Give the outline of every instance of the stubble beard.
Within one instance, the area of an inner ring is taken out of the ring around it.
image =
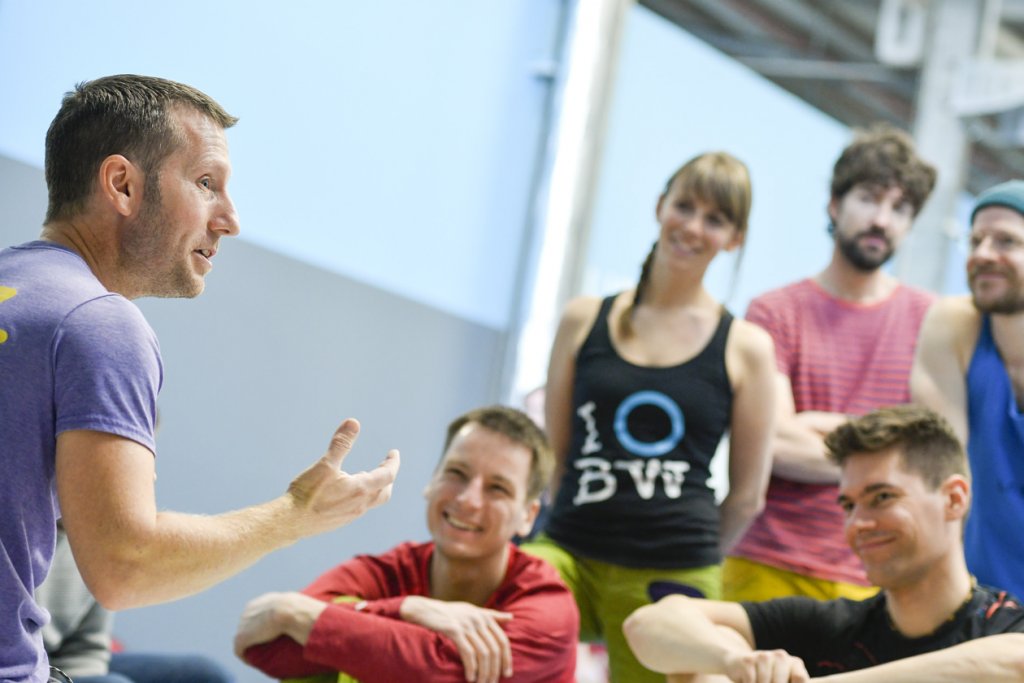
[[[164,238],[169,232],[169,224],[158,188],[158,178],[155,173],[148,185],[153,188],[143,200],[143,205],[138,216],[127,228],[119,256],[119,266],[123,272],[129,273],[139,295],[162,298],[194,298],[204,290],[204,280],[193,272],[189,259],[191,255],[175,255],[171,253],[176,245],[167,243]]]
[[[890,242],[888,248],[877,256],[867,253],[859,247],[858,240],[867,232],[862,232],[850,238],[845,237],[837,231],[835,239],[840,252],[849,263],[857,270],[866,273],[871,273],[876,271],[891,259],[895,251]],[[881,235],[884,239],[889,240]]]
[[[989,301],[979,300],[979,296],[975,288],[975,274],[969,274],[969,285],[972,295],[972,301],[975,309],[982,313],[1002,315],[1011,315],[1024,312],[1024,298],[1022,294],[1020,281],[1015,277],[1011,276],[1007,277],[1007,291],[999,297]]]

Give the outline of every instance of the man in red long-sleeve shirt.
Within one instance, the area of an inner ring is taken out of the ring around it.
[[[553,467],[552,454],[542,431],[522,412],[499,406],[474,410],[456,419],[449,427],[444,454],[427,488],[427,519],[432,542],[404,543],[379,556],[359,556],[326,572],[301,593],[270,593],[252,600],[244,611],[235,641],[235,650],[246,662],[273,677],[286,678],[341,673],[363,682],[411,680],[496,682],[504,678],[519,681],[571,682],[574,676],[578,614],[571,594],[548,564],[520,552],[510,541],[530,530]]]

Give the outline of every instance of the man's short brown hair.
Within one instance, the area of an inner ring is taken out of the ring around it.
[[[97,170],[104,159],[111,155],[121,154],[142,169],[148,181],[156,178],[161,164],[183,141],[170,116],[175,107],[191,108],[207,116],[223,128],[230,128],[238,121],[206,94],[190,86],[161,78],[133,75],[117,75],[80,83],[64,96],[61,106],[46,135],[45,174],[49,195],[46,222],[65,219],[81,210],[91,191]],[[155,183],[147,183],[147,189],[157,187]]]
[[[895,186],[902,189],[904,198],[911,204],[915,215],[919,212],[935,185],[937,172],[935,168],[917,155],[913,140],[907,133],[888,124],[878,123],[865,130],[858,130],[851,144],[845,148],[834,166],[831,187],[832,200],[839,200],[856,185],[863,183],[884,187]]]
[[[963,447],[949,423],[934,411],[919,405],[901,405],[879,409],[841,425],[826,436],[825,442],[830,458],[841,467],[847,459],[857,454],[881,452],[896,447],[905,470],[919,474],[933,491],[952,475],[960,475],[969,478],[969,470]]]
[[[528,501],[538,498],[550,481],[554,468],[554,455],[544,431],[528,416],[522,411],[507,406],[495,405],[472,410],[456,418],[448,427],[444,450],[447,451],[455,437],[463,427],[470,423],[479,425],[494,432],[501,434],[518,444],[525,446],[531,453],[531,465],[526,497]]]

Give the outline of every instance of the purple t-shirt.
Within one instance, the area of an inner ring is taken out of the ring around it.
[[[49,569],[55,545],[55,521],[60,515],[55,492],[55,454],[57,434],[72,430],[91,430],[115,434],[136,441],[155,453],[154,427],[157,395],[163,378],[157,338],[137,307],[122,296],[108,292],[76,253],[52,243],[39,241],[0,250],[0,537],[0,680],[37,683],[48,680],[48,666],[39,630],[50,618],[33,600],[33,594]]]

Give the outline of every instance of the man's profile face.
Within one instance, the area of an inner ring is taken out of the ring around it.
[[[1024,216],[1014,210],[1000,206],[989,206],[979,211],[975,216],[969,238],[970,244],[970,254],[967,261],[967,276],[975,307],[983,313],[1011,314],[1024,311]]]
[[[456,435],[452,441],[427,488],[427,524],[438,551],[453,559],[482,559],[502,553],[514,535],[525,535],[530,529],[539,507],[538,500],[527,501],[526,496],[531,466],[531,451],[524,445],[513,441],[506,436],[475,423],[468,423]]]
[[[872,183],[858,183],[840,198],[831,200],[828,210],[835,228],[834,237],[840,252],[849,263],[862,272],[873,272],[889,260],[911,227],[914,215],[913,207],[905,197],[902,189],[897,186],[884,186]]]
[[[143,191],[143,204],[136,217],[126,226],[123,234],[119,264],[123,271],[131,274],[136,289],[144,295],[168,297],[194,297],[203,291],[205,275],[212,269],[211,260],[217,249],[220,237],[238,234],[238,218],[227,191],[231,168],[224,131],[215,122],[195,110],[180,108],[169,113],[183,142],[165,159],[157,171],[148,173]]]
[[[897,446],[881,452],[853,454],[844,462],[841,473],[838,500],[846,515],[845,530],[847,543],[863,562],[869,581],[885,589],[898,588],[921,580],[951,548],[946,510],[947,498],[942,487],[931,491],[921,476],[904,468]]]

